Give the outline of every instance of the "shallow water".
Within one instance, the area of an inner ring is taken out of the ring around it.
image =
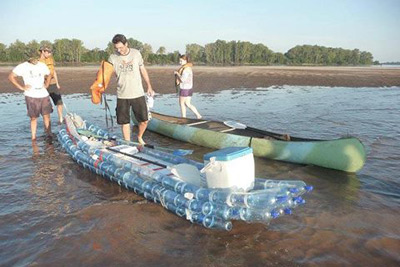
[[[294,210],[294,214],[273,220],[268,226],[235,222],[231,233],[208,230],[179,218],[160,207],[78,166],[61,148],[55,138],[39,137],[35,144],[30,141],[29,125],[23,95],[0,94],[0,224],[0,265],[73,265],[128,265],[142,266],[165,265],[217,266],[320,265],[398,266],[400,262],[400,232],[399,228],[400,180],[400,88],[342,88],[292,87],[288,86],[253,90],[234,89],[213,94],[195,94],[193,102],[205,118],[240,121],[250,126],[302,137],[330,139],[346,135],[354,135],[361,139],[367,150],[367,161],[365,167],[355,175],[311,166],[305,166],[256,158],[256,176],[301,179],[315,187],[314,191],[306,196],[307,204]],[[101,106],[92,105],[87,95],[63,96],[68,109],[101,126],[105,126],[104,111]],[[179,142],[146,131],[145,140],[163,146],[196,149],[191,158],[201,161],[203,156],[209,149]],[[173,115],[179,115],[176,95],[164,95],[156,97],[155,110]],[[111,109],[115,107],[114,97],[108,96]],[[53,123],[53,133],[59,127]],[[44,132],[40,123],[39,134]],[[51,118],[56,122],[56,113]]]

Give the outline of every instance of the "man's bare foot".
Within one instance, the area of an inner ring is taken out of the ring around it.
[[[138,140],[139,144],[144,146],[146,144],[142,138],[140,137],[138,137]]]

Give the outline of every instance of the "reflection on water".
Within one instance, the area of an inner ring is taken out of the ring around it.
[[[400,203],[399,179],[400,139],[400,88],[356,88],[274,87],[248,91],[235,89],[214,94],[195,94],[193,101],[205,118],[240,121],[250,126],[303,137],[328,139],[348,135],[356,135],[365,145],[368,153],[365,167],[358,174],[349,174],[332,170],[256,158],[256,176],[286,179],[302,179],[316,189],[306,197],[307,204],[295,210],[293,215],[279,218],[267,226],[259,224],[234,223],[232,232],[211,231],[178,218],[160,207],[78,166],[63,151],[55,138],[45,138],[40,119],[37,142],[31,142],[29,124],[22,95],[0,95],[0,142],[0,265],[60,265],[60,263],[98,265],[173,265],[178,264],[231,266],[236,265],[281,265],[286,266],[306,264],[325,265],[399,265],[400,236],[398,208]],[[104,111],[101,106],[91,105],[88,95],[72,95],[63,97],[68,109],[99,125],[104,126]],[[172,140],[146,131],[145,139],[156,145],[196,150],[191,158],[199,161],[210,149]],[[178,100],[175,95],[156,96],[155,107],[157,111],[179,116]],[[54,132],[56,132],[56,114],[52,114]],[[116,102],[111,96],[109,102],[113,111]],[[117,126],[114,131],[121,134]]]

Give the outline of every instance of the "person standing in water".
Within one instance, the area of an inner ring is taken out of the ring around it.
[[[48,88],[47,89],[52,100],[54,105],[58,108],[57,109],[59,124],[62,124],[63,120],[63,103],[60,92],[61,87],[60,86],[58,80],[57,72],[55,70],[55,65],[54,60],[52,56],[52,49],[48,46],[41,46],[39,50],[40,54],[40,59],[39,61],[45,64],[49,68],[50,72],[50,84]]]
[[[143,145],[144,145],[143,135],[147,127],[148,121],[148,111],[144,91],[142,84],[142,76],[147,86],[147,95],[154,96],[154,94],[147,71],[144,65],[143,59],[141,54],[138,50],[128,47],[128,43],[126,37],[121,34],[116,34],[112,40],[116,53],[111,55],[107,61],[112,64],[117,77],[117,108],[116,106],[117,123],[121,125],[123,135],[124,139],[130,141],[130,116],[131,108],[138,123],[138,142]]]
[[[192,91],[193,83],[193,73],[192,68],[193,64],[188,62],[188,57],[185,55],[181,55],[179,59],[179,63],[181,66],[178,71],[174,71],[175,77],[175,85],[180,87],[179,94],[179,102],[181,110],[181,114],[183,118],[186,118],[186,106],[196,115],[197,119],[201,119],[202,117],[196,108],[191,102],[191,98],[193,94],[193,89]]]
[[[32,141],[36,140],[37,124],[37,118],[42,115],[44,123],[44,128],[49,136],[51,132],[50,115],[53,111],[48,91],[46,89],[49,85],[51,76],[50,75],[50,71],[46,65],[39,61],[39,55],[37,50],[26,55],[27,61],[16,66],[9,75],[8,78],[13,85],[24,92],[27,109],[27,114],[30,118],[31,137]],[[18,76],[22,76],[24,84],[22,86],[17,79]],[[46,82],[44,81],[47,75]]]

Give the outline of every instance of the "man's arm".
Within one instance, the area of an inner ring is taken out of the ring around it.
[[[151,96],[154,96],[155,93],[153,89],[152,88],[148,74],[146,69],[143,64],[141,67],[140,65],[140,68],[141,74],[143,78],[146,83],[147,87],[147,94]]]
[[[31,86],[30,85],[26,85],[22,86],[17,80],[16,78],[18,77],[15,73],[11,72],[8,77],[9,81],[17,88],[23,91],[25,91],[31,88]]]
[[[53,76],[55,80],[57,88],[60,89],[60,87],[58,79],[57,73],[54,69],[54,75]]]

